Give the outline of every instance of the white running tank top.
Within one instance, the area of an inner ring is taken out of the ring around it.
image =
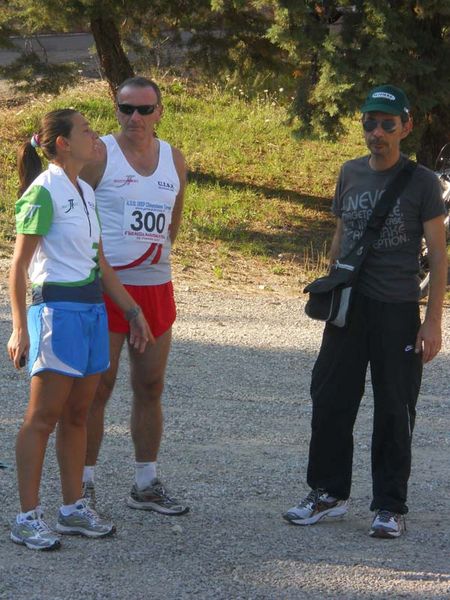
[[[105,256],[109,262],[115,269],[122,283],[130,285],[158,285],[166,283],[171,280],[170,253],[171,243],[169,234],[175,200],[180,188],[180,182],[173,159],[171,146],[166,142],[159,139],[159,159],[155,171],[149,176],[142,176],[130,165],[113,135],[108,135],[101,138],[105,144],[107,152],[107,162],[104,174],[95,191],[96,202],[101,224],[101,234]]]

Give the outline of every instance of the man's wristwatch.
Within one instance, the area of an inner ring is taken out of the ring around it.
[[[139,305],[137,305],[132,308],[124,312],[124,316],[127,321],[131,321],[137,317],[141,312],[141,309]]]

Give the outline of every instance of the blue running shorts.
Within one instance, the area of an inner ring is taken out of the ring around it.
[[[45,370],[49,370],[73,377],[83,377],[108,370],[109,364],[109,340],[107,316],[104,303],[93,304],[74,302],[49,302],[31,306],[28,311],[28,327],[30,339],[29,364],[29,372],[31,376]]]

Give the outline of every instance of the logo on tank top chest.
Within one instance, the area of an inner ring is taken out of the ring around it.
[[[162,181],[158,181],[158,188],[162,190],[174,191],[174,184],[173,184],[169,182]]]
[[[126,186],[138,183],[138,180],[135,175],[131,174],[129,174],[122,178],[113,179],[113,183],[114,187],[120,188]]]

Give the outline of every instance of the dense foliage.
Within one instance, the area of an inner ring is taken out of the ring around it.
[[[292,118],[296,121],[298,135],[335,138],[343,132],[343,118],[357,110],[370,86],[388,82],[403,87],[412,101],[416,132],[410,141],[420,161],[430,165],[440,146],[450,138],[450,78],[447,71],[450,60],[450,2],[445,0],[199,0],[194,3],[187,0],[73,0],[9,0],[0,9],[0,44],[7,43],[10,32],[32,35],[42,30],[67,31],[81,29],[92,30],[102,71],[113,93],[119,83],[134,72],[125,50],[146,51],[146,58],[161,41],[168,39],[175,44],[184,31],[190,35],[190,50],[183,65],[217,78],[233,78],[239,84],[245,83],[257,90],[282,86],[293,90]],[[52,90],[73,82],[74,67],[49,68],[46,60],[30,54],[2,73],[22,84],[22,88],[40,91],[48,84]],[[36,71],[38,78],[30,77]]]
[[[450,139],[450,79],[448,69],[450,62],[450,3],[446,0],[362,0],[316,1],[278,0],[276,4],[273,24],[269,30],[269,38],[288,51],[292,59],[297,61],[299,73],[297,93],[293,109],[294,113],[301,116],[300,133],[307,134],[314,132],[329,136],[341,131],[342,116],[354,113],[370,87],[387,82],[403,87],[411,100],[416,128],[413,143],[420,161],[430,166],[441,145]]]

